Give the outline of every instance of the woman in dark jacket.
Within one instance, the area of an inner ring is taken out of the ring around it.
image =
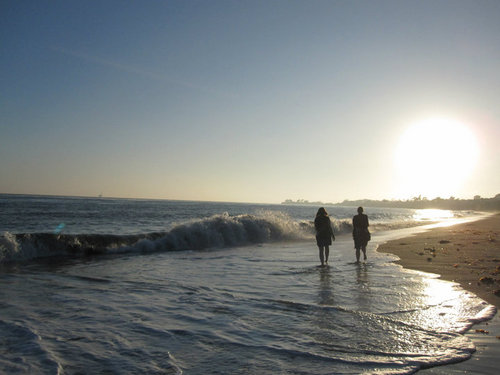
[[[366,248],[368,241],[372,238],[368,229],[369,223],[367,215],[363,214],[363,208],[359,206],[357,210],[358,214],[353,217],[353,235],[354,243],[356,251],[356,256],[357,262],[359,262],[360,254],[360,250],[362,250],[364,255],[364,260],[368,259],[367,258],[366,253]]]
[[[335,239],[330,219],[325,209],[322,206],[318,211],[314,223],[316,231],[316,239],[317,245],[319,249],[319,256],[322,266],[328,263],[329,251],[329,247],[332,243],[332,237],[334,241]]]

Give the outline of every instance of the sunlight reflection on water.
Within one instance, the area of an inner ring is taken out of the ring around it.
[[[466,318],[470,318],[471,312],[464,307],[469,305],[465,301],[471,297],[469,293],[459,287],[455,284],[438,279],[428,278],[422,280],[424,285],[423,296],[423,304],[430,306],[431,314],[422,314],[422,318],[428,320],[427,324],[435,329],[440,328],[441,330],[462,332],[469,327],[470,323]],[[425,322],[421,322],[422,326],[426,326]]]
[[[413,218],[418,221],[436,221],[450,219],[454,218],[453,212],[449,210],[435,209],[421,209],[414,212]]]

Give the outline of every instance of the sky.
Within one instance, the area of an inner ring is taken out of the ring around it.
[[[415,196],[471,198],[476,195],[491,197],[500,192],[500,40],[500,0],[292,1],[189,1],[46,1],[4,0],[0,5],[0,193],[67,195],[244,202],[279,203],[286,199],[337,202],[347,199],[407,199]]]

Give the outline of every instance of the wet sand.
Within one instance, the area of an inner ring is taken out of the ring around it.
[[[455,282],[499,309],[500,303],[500,214],[498,213],[484,219],[454,226],[433,229],[407,238],[390,241],[380,246],[376,251],[389,253],[397,255],[400,259],[397,263],[407,268],[440,275],[441,279]],[[427,374],[496,374],[498,370],[498,358],[500,358],[500,318],[498,313],[492,320],[474,326],[466,335],[475,343],[477,351],[470,359],[461,363],[422,370]]]

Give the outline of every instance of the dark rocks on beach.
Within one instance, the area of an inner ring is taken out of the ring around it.
[[[442,240],[438,242],[441,244],[447,244],[451,242],[452,241],[446,240]]]
[[[484,276],[485,277],[481,277],[479,281],[486,284],[491,284],[495,282],[495,280],[493,278]]]
[[[478,333],[489,334],[489,331],[482,329],[476,329],[475,332]]]

